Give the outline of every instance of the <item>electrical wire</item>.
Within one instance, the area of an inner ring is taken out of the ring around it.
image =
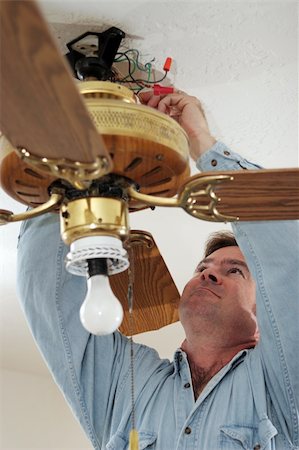
[[[133,48],[127,50],[123,52],[118,52],[114,60],[115,65],[122,62],[126,61],[128,64],[128,74],[119,79],[116,74],[116,80],[118,83],[129,84],[133,84],[133,86],[128,86],[131,90],[140,92],[143,88],[152,87],[154,84],[162,82],[166,78],[168,71],[164,70],[164,74],[159,80],[153,79],[154,72],[152,66],[152,62],[156,59],[154,58],[148,62],[143,65],[139,62],[140,55],[139,51]],[[133,74],[137,71],[146,73],[146,78],[136,78]]]
[[[121,79],[116,80],[119,83],[132,83],[132,82],[137,86],[135,87],[135,88],[131,88],[132,90],[136,90],[136,88],[137,87],[138,91],[144,88],[143,87],[139,82],[144,80],[136,80],[133,75],[136,70],[136,62],[130,58],[127,54],[127,52],[123,52],[124,53],[121,53],[119,59],[118,57],[119,62],[123,61],[127,61],[128,63],[128,75],[127,75]],[[121,57],[125,57],[122,60]],[[133,70],[132,67],[132,63],[133,65]]]

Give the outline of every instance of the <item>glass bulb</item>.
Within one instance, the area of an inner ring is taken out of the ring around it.
[[[123,309],[121,304],[112,292],[109,281],[109,277],[105,275],[93,275],[87,281],[87,286],[88,288],[86,297],[80,309],[80,316],[81,322],[85,329],[91,333],[97,335],[105,335],[110,334],[117,330],[122,322],[123,316]]]

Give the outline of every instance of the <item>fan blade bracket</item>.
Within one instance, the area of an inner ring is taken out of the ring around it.
[[[61,178],[67,181],[76,188],[80,190],[83,190],[89,187],[92,180],[97,179],[109,173],[110,169],[110,165],[108,159],[104,156],[97,156],[94,161],[85,163],[77,161],[72,161],[66,158],[54,159],[32,155],[26,148],[18,147],[15,151],[22,160],[35,168],[44,172],[57,178]]]
[[[228,222],[232,221],[295,220],[299,219],[299,168],[285,168],[283,169],[270,169],[227,171],[218,176],[212,172],[195,175],[181,187],[179,194],[181,205],[190,215],[204,220]],[[207,213],[208,207],[211,212]]]
[[[139,201],[144,204],[150,206],[159,206],[172,207],[176,207],[180,206],[177,199],[175,198],[168,198],[160,197],[152,195],[144,194],[137,191],[135,189],[133,186],[130,186],[127,191],[129,198],[135,200]]]
[[[43,204],[25,212],[19,214],[15,214],[11,211],[4,210],[0,209],[0,225],[3,225],[14,222],[21,221],[33,218],[51,211],[56,207],[60,205],[64,197],[63,193],[58,191],[53,190],[52,194],[48,201]]]
[[[153,238],[143,232],[142,232],[135,230],[136,231],[131,231],[129,236],[125,243],[124,243],[127,248],[129,248],[133,246],[140,245],[147,247],[148,249],[153,248],[155,244],[154,243]]]
[[[205,206],[206,205],[194,205],[191,207],[184,207],[183,209],[189,214],[193,217],[202,220],[214,222],[225,222],[223,223],[231,222],[235,222],[239,220],[239,217],[233,216],[224,215],[219,212],[213,200],[209,205]]]
[[[0,209],[0,225],[4,225],[8,223],[13,221],[12,218],[14,216],[13,212],[8,210]]]
[[[129,197],[150,206],[179,207],[183,208],[186,212],[194,217],[202,220],[218,222],[232,222],[240,220],[237,216],[223,215],[218,211],[217,206],[221,200],[214,191],[215,186],[225,182],[233,181],[233,176],[229,175],[218,175],[220,174],[200,177],[196,179],[192,179],[183,186],[177,198],[170,198],[158,197],[137,192],[131,185],[128,190]]]
[[[223,215],[218,211],[217,206],[221,200],[214,191],[215,186],[225,182],[233,181],[235,177],[228,175],[216,175],[204,176],[196,179],[192,179],[183,186],[178,198],[179,206],[183,208],[188,214],[192,215],[192,217],[207,221],[220,222],[234,222],[239,220],[238,216]],[[209,204],[206,204],[207,200]]]

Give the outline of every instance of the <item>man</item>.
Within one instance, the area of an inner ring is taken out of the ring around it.
[[[232,236],[230,246],[224,246],[224,240],[228,241],[229,234],[218,234],[208,244],[214,248],[217,241],[219,248],[211,253],[207,250],[204,258],[198,266],[193,278],[186,285],[182,295],[179,309],[181,322],[186,334],[186,338],[181,347],[186,352],[191,372],[192,383],[195,396],[197,398],[209,380],[237,354],[240,350],[254,347],[258,340],[258,329],[256,317],[255,284],[242,254]]]
[[[298,409],[298,301],[296,294],[298,287],[299,252],[293,250],[298,241],[298,224],[294,221],[282,222],[242,223],[233,225],[236,239],[228,235],[213,238],[209,244],[204,258],[199,264],[192,279],[186,284],[179,307],[180,317],[186,332],[186,338],[175,354],[173,362],[160,359],[156,351],[142,345],[135,345],[135,376],[136,424],[140,438],[140,449],[173,450],[195,449],[206,450],[229,449],[296,449],[299,444]],[[85,295],[86,283],[82,278],[73,276],[65,271],[64,259],[68,250],[60,240],[58,219],[54,213],[22,224],[19,250],[19,271],[18,278],[20,298],[34,336],[56,380],[92,443],[95,449],[123,450],[128,448],[128,438],[131,426],[130,353],[129,341],[118,332],[104,338],[91,335],[80,325],[78,312]],[[142,102],[174,117],[186,129],[190,142],[190,154],[202,170],[236,170],[258,168],[213,139],[198,99],[179,92],[162,98],[153,96],[151,92],[140,95]]]

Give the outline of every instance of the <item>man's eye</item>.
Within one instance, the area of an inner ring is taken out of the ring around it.
[[[243,276],[244,278],[244,274],[241,269],[240,269],[236,267],[229,269],[229,271],[227,272],[232,273],[237,273]]]

